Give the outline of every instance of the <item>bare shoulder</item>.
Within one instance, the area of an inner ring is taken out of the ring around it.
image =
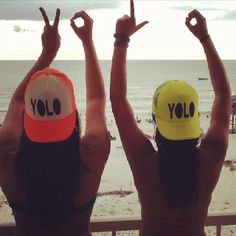
[[[4,158],[7,154],[16,150],[17,150],[18,144],[19,146],[20,139],[17,133],[18,133],[15,129],[15,131],[11,129],[12,128],[7,125],[3,125],[0,129],[0,159]]]
[[[129,145],[125,144],[124,143],[124,148],[129,162],[132,169],[133,168],[134,168],[138,170],[150,165],[150,162],[151,164],[153,160],[153,156],[154,156],[156,152],[151,142],[148,138],[143,135],[142,139],[136,140],[136,142],[132,141],[130,141],[130,146],[132,145],[134,147],[130,150],[128,150],[129,146]],[[135,146],[136,144],[136,148]]]
[[[94,171],[98,170],[103,169],[106,162],[108,158],[110,151],[110,138],[107,131],[104,130],[104,132],[99,132],[101,133],[97,134],[88,133],[83,136],[81,140],[80,150],[82,159],[85,164],[89,170]]]
[[[157,169],[157,152],[153,152],[142,156],[140,156],[136,163],[132,166],[131,167],[134,179],[135,185],[138,191],[140,196],[140,200],[145,204],[150,205],[149,203],[154,202],[160,202],[161,197],[162,195],[159,187],[160,183],[160,180],[159,175]]]
[[[6,115],[3,123],[0,129],[0,149],[1,157],[5,153],[11,152],[16,150],[18,148],[20,141],[23,129],[23,104],[22,102],[18,102],[13,99],[12,100],[10,104]]]
[[[228,146],[228,128],[220,127],[215,125],[211,125],[205,136],[201,142],[199,149],[202,154],[205,158],[209,159],[210,162],[214,162],[217,166],[219,164],[221,165],[225,159],[226,153]]]
[[[230,108],[231,110],[230,103],[230,98],[229,94],[224,95],[226,96],[219,96],[221,95],[216,96],[214,101],[212,110],[211,115],[210,125],[201,143],[200,148],[206,155],[209,159],[218,165],[218,164],[222,164],[225,158],[226,152],[228,147],[229,135],[229,128]]]
[[[225,157],[225,152],[216,152],[213,147],[205,146],[204,145],[199,147],[199,152],[198,156],[199,156],[199,176],[202,188],[203,189],[205,189],[204,193],[209,192],[211,193],[214,189],[219,179],[221,171]]]

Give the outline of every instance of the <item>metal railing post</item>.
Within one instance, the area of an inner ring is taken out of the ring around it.
[[[216,228],[216,236],[221,236],[221,225],[217,225]]]

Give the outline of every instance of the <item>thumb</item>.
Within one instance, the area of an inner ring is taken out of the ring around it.
[[[132,34],[136,32],[144,26],[150,22],[147,21],[145,21],[137,25],[136,26],[133,32],[132,33]]]
[[[76,31],[77,27],[73,19],[70,19],[70,24],[73,30]]]
[[[190,30],[192,28],[192,24],[190,23],[191,19],[187,17],[186,18],[185,24]]]

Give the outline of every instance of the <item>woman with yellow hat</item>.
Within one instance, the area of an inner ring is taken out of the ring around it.
[[[198,98],[195,89],[186,82],[173,80],[168,81],[157,88],[153,97],[152,112],[156,130],[155,139],[157,146],[157,151],[147,137],[139,128],[135,119],[131,106],[128,101],[127,95],[126,56],[130,36],[144,26],[147,22],[136,25],[133,0],[130,0],[130,16],[125,16],[117,20],[111,73],[110,98],[114,115],[124,149],[133,174],[141,206],[142,222],[142,235],[147,236],[191,236],[204,236],[204,223],[207,215],[212,193],[217,183],[226,153],[228,142],[228,129],[230,113],[230,86],[224,68],[208,32],[205,18],[196,10],[191,11],[186,18],[186,24],[189,29],[200,41],[203,47],[207,60],[215,97],[212,109],[210,126],[203,139],[200,140],[201,132],[198,113]],[[196,24],[192,25],[191,20],[196,18]]]

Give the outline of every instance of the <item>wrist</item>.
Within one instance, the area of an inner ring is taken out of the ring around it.
[[[123,47],[128,48],[129,44],[127,42],[121,41],[116,39],[114,43],[114,47]]]
[[[210,40],[210,35],[208,34],[206,35],[199,39],[199,40],[201,43],[202,44],[208,40],[209,38]]]
[[[94,47],[94,44],[92,38],[91,40],[87,40],[83,41],[82,42],[84,48],[90,47]]]
[[[55,57],[57,55],[58,49],[55,49],[51,48],[53,49],[48,48],[48,49],[43,48],[41,53],[42,55],[46,55],[50,57]]]
[[[118,33],[116,33],[113,35],[115,38],[114,47],[120,46],[122,47],[126,47],[126,49],[129,45],[130,40],[128,36]]]

